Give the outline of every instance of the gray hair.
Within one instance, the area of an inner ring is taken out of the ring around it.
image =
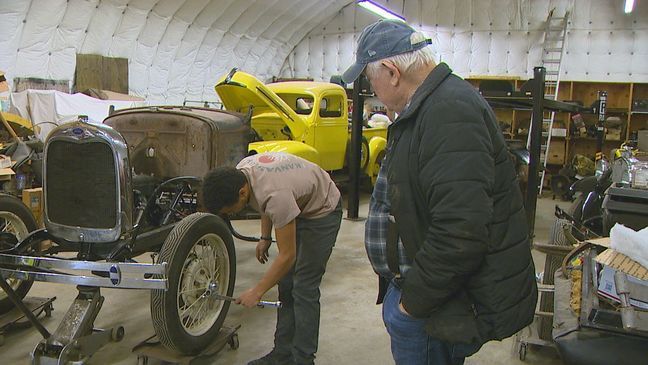
[[[366,72],[370,77],[374,76],[381,65],[381,62],[387,60],[393,63],[403,72],[408,72],[420,70],[423,67],[435,64],[434,56],[431,47],[427,46],[417,50],[396,55],[369,63],[366,68]],[[425,41],[426,37],[423,33],[415,32],[410,36],[410,40],[413,44]]]

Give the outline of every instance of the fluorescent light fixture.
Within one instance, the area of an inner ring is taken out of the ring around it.
[[[405,21],[404,17],[396,13],[377,4],[370,0],[359,0],[358,5],[383,18],[396,20]]]
[[[624,10],[626,14],[629,13],[631,13],[633,10],[634,4],[634,0],[625,0],[625,5]]]

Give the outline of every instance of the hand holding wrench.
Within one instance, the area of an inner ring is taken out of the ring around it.
[[[282,302],[280,301],[264,301],[262,300],[258,302],[257,306],[262,308],[268,306],[268,307],[281,308],[282,306]],[[215,293],[211,293],[211,296],[217,299],[229,301],[236,301],[236,298],[219,294]]]

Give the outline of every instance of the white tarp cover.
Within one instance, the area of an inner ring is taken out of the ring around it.
[[[576,81],[648,82],[648,1],[635,1],[635,10],[628,15],[623,12],[624,0],[374,0],[387,8],[404,15],[409,24],[427,34],[432,40],[436,59],[446,62],[458,74],[465,77],[494,76],[515,76],[525,79],[533,77],[533,67],[541,65],[541,58],[544,29],[549,11],[555,8],[555,15],[562,16],[568,9],[570,13],[561,79]],[[317,80],[329,80],[331,75],[342,73],[353,61],[357,38],[364,27],[379,18],[354,4],[345,8],[335,17],[317,26],[301,41],[290,55],[282,70],[282,77],[313,77]]]
[[[12,112],[32,121],[33,125],[39,127],[37,137],[44,141],[51,130],[62,123],[76,118],[80,115],[86,115],[91,123],[101,123],[109,114],[111,104],[116,109],[120,109],[139,106],[143,106],[145,102],[133,101],[102,100],[91,97],[81,93],[72,94],[51,90],[24,90],[26,91],[10,94]]]

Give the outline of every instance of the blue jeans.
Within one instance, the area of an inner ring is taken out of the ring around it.
[[[459,357],[453,356],[455,346],[435,339],[428,336],[425,330],[425,319],[414,318],[402,312],[399,307],[401,292],[399,288],[392,283],[390,283],[384,299],[382,312],[383,316],[383,320],[391,339],[391,347],[392,355],[397,365],[462,365],[464,362],[464,357]]]

